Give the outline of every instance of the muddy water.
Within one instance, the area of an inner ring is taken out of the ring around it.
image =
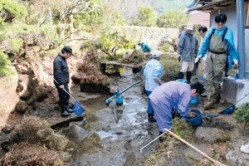
[[[101,146],[94,146],[94,142],[89,150],[82,152],[79,148],[77,153],[73,157],[72,165],[77,166],[87,165],[100,166],[144,165],[146,159],[155,149],[159,142],[157,142],[140,152],[139,149],[149,142],[155,137],[158,136],[158,130],[157,125],[148,123],[146,110],[147,108],[147,98],[143,92],[143,86],[141,82],[127,91],[122,95],[124,100],[123,106],[118,108],[114,106],[116,101],[114,99],[109,107],[105,105],[105,101],[109,96],[98,95],[82,102],[87,105],[88,108],[97,110],[95,114],[98,118],[97,122],[92,122],[90,131],[87,133],[96,133],[99,137]],[[116,78],[113,83],[116,84],[119,89],[122,90],[131,84],[141,79],[141,78],[130,73],[128,73],[120,78]],[[86,95],[81,98],[90,97]],[[114,119],[118,116],[118,120]]]

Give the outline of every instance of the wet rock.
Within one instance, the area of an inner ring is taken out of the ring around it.
[[[136,161],[135,155],[132,151],[132,153],[129,153],[126,158],[126,163],[125,161],[124,166],[137,166],[138,164]]]
[[[102,147],[101,142],[101,140],[99,136],[97,135],[99,134],[93,133],[91,136],[87,137],[81,141],[78,147],[78,150],[81,152],[91,152],[96,150]]]
[[[177,155],[174,155],[170,157],[168,161],[168,164],[165,165],[174,166],[191,166],[191,165],[187,160],[182,157]]]
[[[201,127],[197,128],[197,129],[194,134],[194,137],[199,140],[205,141],[211,143],[213,143],[219,141],[226,141],[230,139],[229,135],[227,133],[220,129],[208,127],[207,128]]]
[[[217,117],[215,118],[213,118],[209,120],[204,121],[204,124],[203,122],[202,126],[207,127],[211,127],[218,128],[223,130],[227,130],[232,131],[230,130],[234,129],[234,125],[231,122],[231,121],[224,119],[226,118]]]
[[[113,133],[119,135],[121,135],[125,132],[120,128],[114,128],[113,131]]]
[[[192,159],[192,160],[199,161],[203,160],[203,156],[202,155],[191,148],[189,147],[187,147],[183,149],[182,152],[184,155],[185,156]],[[193,147],[194,146],[205,153],[209,156],[213,156],[213,149],[211,145],[207,144],[193,144],[192,142]]]
[[[88,136],[88,132],[83,128],[77,125],[72,125],[70,128],[70,132],[68,133],[71,138],[72,138],[77,142],[81,141]]]
[[[231,165],[232,166],[248,166],[249,160],[249,155],[241,152],[240,149],[241,146],[249,142],[249,141],[248,137],[244,137],[236,139],[235,140],[229,143],[229,147],[225,156],[227,160]]]

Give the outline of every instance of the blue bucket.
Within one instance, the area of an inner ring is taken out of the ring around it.
[[[198,104],[199,102],[199,96],[192,96],[190,102],[190,104]]]
[[[85,110],[78,101],[76,101],[73,106],[73,110],[77,117],[82,117],[85,111]]]
[[[185,118],[187,122],[189,122],[192,126],[197,127],[199,127],[202,123],[202,119],[201,112],[197,110],[191,110],[191,112],[193,112],[197,115],[194,117],[187,117]]]

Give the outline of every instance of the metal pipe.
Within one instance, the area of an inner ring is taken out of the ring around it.
[[[244,0],[236,0],[237,19],[237,25],[238,43],[239,61],[239,78],[241,79],[245,79],[245,37],[244,20]]]
[[[113,99],[120,95],[132,87],[140,83],[142,80],[138,81],[130,85],[126,88],[120,92],[118,92],[116,93],[105,101],[106,105],[109,106],[109,105]]]

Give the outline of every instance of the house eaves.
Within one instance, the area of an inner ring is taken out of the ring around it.
[[[209,11],[222,9],[227,8],[233,6],[237,5],[236,4],[236,1],[234,0],[220,0],[216,2],[211,2],[205,5],[199,6],[200,5],[199,3],[195,6],[197,7],[194,7],[187,10],[190,11],[188,12],[197,10],[202,11],[207,11],[205,12]]]

